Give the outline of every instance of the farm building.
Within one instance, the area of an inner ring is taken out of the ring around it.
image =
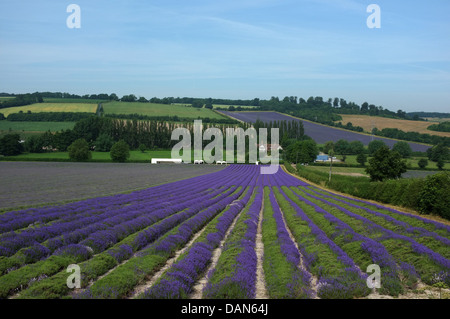
[[[329,156],[327,155],[317,155],[316,160],[314,161],[318,162],[322,162],[327,161],[329,160]]]

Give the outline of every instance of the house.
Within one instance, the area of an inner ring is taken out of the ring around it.
[[[314,161],[319,162],[324,162],[329,160],[329,156],[327,155],[317,155],[316,160]]]

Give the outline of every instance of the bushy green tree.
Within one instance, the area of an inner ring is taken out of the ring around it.
[[[356,160],[361,166],[365,166],[365,164],[367,160],[367,156],[363,153],[359,153],[356,158]]]
[[[445,160],[449,159],[450,155],[450,152],[448,147],[447,147],[442,143],[440,143],[427,150],[427,154],[429,159],[432,161],[436,162],[440,159]]]
[[[436,164],[439,170],[443,170],[444,164],[445,164],[442,158],[439,158]]]
[[[396,151],[404,158],[410,157],[412,153],[412,150],[408,142],[400,141],[395,144],[394,145],[392,149],[394,151]]]
[[[111,148],[110,154],[111,158],[114,162],[125,162],[130,156],[130,152],[128,144],[123,140],[119,140],[121,141],[116,142]]]
[[[347,140],[341,139],[335,143],[334,148],[335,153],[339,155],[349,154],[350,150],[350,144]]]
[[[418,166],[422,169],[424,169],[428,164],[428,163],[427,159],[423,158],[418,161]]]
[[[323,148],[323,152],[329,155],[329,153],[332,149],[334,152],[334,143],[333,141],[329,141],[325,143]]]
[[[104,152],[109,152],[114,143],[114,140],[107,134],[103,133],[99,135],[95,142],[95,151]]]
[[[374,153],[372,158],[369,160],[369,164],[365,171],[369,174],[372,181],[382,181],[388,179],[400,178],[403,173],[406,172],[406,162],[402,159],[400,154],[396,151],[392,151],[386,146],[382,146]]]
[[[18,155],[22,153],[23,151],[23,146],[20,142],[20,136],[17,134],[7,134],[0,139],[0,153],[1,155],[10,156]]]
[[[289,145],[289,146],[286,150],[286,159],[291,162],[304,163],[310,163],[314,161],[319,153],[317,145],[314,140],[305,140],[303,141],[298,141]]]
[[[90,150],[89,145],[85,139],[77,139],[68,147],[69,157],[71,159],[77,161],[85,161],[89,159],[91,159],[92,155]]]
[[[419,211],[423,214],[434,214],[450,220],[450,172],[442,172],[440,173],[434,174],[426,177],[425,184],[422,189],[419,196]]]
[[[386,145],[383,141],[379,140],[373,140],[368,144],[368,148],[369,154],[370,155],[372,156],[378,149]]]
[[[147,146],[145,144],[141,143],[139,146],[139,150],[143,153],[145,153],[146,149],[147,151]]]
[[[350,141],[349,148],[350,154],[359,154],[364,152],[364,144],[362,142],[358,141],[352,141],[351,143]]]

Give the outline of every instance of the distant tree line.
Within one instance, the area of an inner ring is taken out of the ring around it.
[[[450,132],[450,121],[446,121],[438,124],[434,124],[427,127],[428,130],[442,132]]]
[[[430,144],[435,145],[442,143],[446,146],[450,147],[450,138],[441,136],[426,134],[415,132],[405,132],[399,129],[395,128],[385,128],[381,130],[375,128],[371,131],[375,135],[384,137],[397,139],[422,143]]]
[[[450,118],[450,113],[434,112],[409,112],[408,111],[407,116],[411,117],[430,118]]]

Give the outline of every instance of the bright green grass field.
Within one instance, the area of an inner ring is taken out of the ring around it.
[[[93,104],[83,103],[37,103],[33,104],[24,106],[16,107],[5,108],[0,110],[0,113],[3,113],[5,117],[12,113],[19,113],[19,111],[23,111],[25,113],[29,111],[33,113],[44,112],[80,112],[95,113],[97,109],[97,104],[91,103]]]
[[[75,122],[19,122],[3,120],[4,121],[0,121],[0,131],[16,131],[39,132],[45,132],[49,130],[52,132],[74,128]]]
[[[0,121],[0,137],[9,134],[19,134],[22,139],[25,139],[31,136],[35,135],[39,135],[49,130],[52,132],[55,132],[68,129],[73,129],[75,122],[15,122],[3,120],[4,121]]]
[[[195,119],[199,118],[222,119],[227,118],[207,108],[199,108],[187,107],[180,105],[172,105],[151,103],[129,102],[112,101],[114,102],[103,103],[104,114],[140,114],[150,116],[177,116],[180,118],[190,118]]]

